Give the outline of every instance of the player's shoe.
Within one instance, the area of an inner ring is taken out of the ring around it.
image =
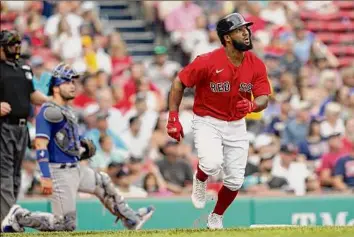
[[[208,229],[223,229],[223,216],[221,215],[219,215],[215,213],[210,213],[208,217],[207,225]]]
[[[134,220],[127,220],[129,219],[122,220],[125,227],[131,230],[137,230],[141,229],[146,222],[150,219],[153,214],[155,210],[155,208],[151,206],[147,206],[149,207],[140,208],[136,213],[136,217],[138,217]]]
[[[196,176],[196,172],[193,178],[193,186],[191,198],[193,204],[195,208],[200,209],[204,208],[206,203],[206,197],[207,181],[203,182],[197,179]]]
[[[17,213],[21,211],[22,208],[18,205],[13,205],[15,206],[12,206],[7,215],[4,219],[1,224],[1,231],[6,233],[7,232],[24,232],[24,228],[20,226],[20,225],[17,220],[16,215]]]

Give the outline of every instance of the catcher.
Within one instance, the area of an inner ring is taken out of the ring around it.
[[[37,158],[42,175],[41,180],[41,184],[43,193],[51,196],[52,213],[36,212],[32,212],[17,205],[13,206],[1,224],[1,230],[4,232],[24,232],[24,227],[28,227],[43,231],[72,231],[76,229],[76,199],[78,191],[93,194],[98,197],[103,204],[113,215],[117,217],[117,222],[120,218],[126,228],[132,230],[140,229],[143,225],[152,215],[154,211],[153,207],[140,208],[137,212],[131,209],[117,191],[109,176],[105,173],[101,172],[96,172],[91,168],[84,166],[80,166],[79,161],[88,159],[95,154],[96,149],[92,141],[84,138],[80,138],[78,131],[78,126],[75,115],[69,107],[68,102],[74,98],[76,90],[75,81],[80,76],[68,65],[61,63],[53,70],[49,92],[53,100],[43,105],[36,119],[36,138],[35,142]]]

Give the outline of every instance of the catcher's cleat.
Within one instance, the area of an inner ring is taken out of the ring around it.
[[[16,215],[21,209],[22,208],[18,205],[13,205],[15,206],[12,206],[9,212],[2,222],[1,225],[1,231],[6,233],[17,232],[24,232],[24,228],[20,226],[20,225],[17,220]]]

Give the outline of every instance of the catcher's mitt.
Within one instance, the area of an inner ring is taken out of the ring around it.
[[[85,138],[84,138],[80,140],[81,145],[85,150],[82,154],[81,152],[80,160],[83,160],[88,159],[95,155],[96,151],[96,147],[91,139]]]

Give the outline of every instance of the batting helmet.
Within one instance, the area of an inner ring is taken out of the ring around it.
[[[66,82],[69,82],[75,79],[79,78],[80,75],[69,65],[64,63],[60,63],[53,69],[49,87],[49,95],[52,95],[53,93],[53,87],[58,86]]]
[[[226,34],[242,26],[249,26],[253,25],[253,22],[246,22],[244,18],[241,14],[237,13],[232,13],[219,20],[217,24],[217,33],[220,39]]]

